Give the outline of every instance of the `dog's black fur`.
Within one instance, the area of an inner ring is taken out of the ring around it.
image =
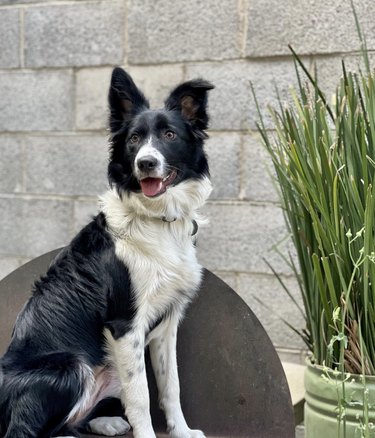
[[[208,124],[208,116],[206,112],[207,98],[207,91],[213,88],[211,84],[202,80],[194,80],[185,83],[176,88],[165,102],[165,109],[156,111],[150,111],[148,102],[129,76],[125,77],[119,69],[115,69],[113,73],[112,86],[109,95],[111,113],[110,122],[110,128],[113,135],[112,139],[111,158],[108,175],[110,183],[115,185],[119,191],[140,191],[140,186],[133,172],[134,159],[144,138],[152,131],[159,132],[172,126],[177,135],[178,141],[175,141],[171,150],[169,142],[159,141],[160,152],[164,155],[169,164],[179,169],[177,183],[190,178],[200,178],[204,175],[209,175],[208,163],[203,150],[203,142],[207,137],[204,131]],[[135,145],[130,143],[131,135],[136,132],[140,137],[140,141]]]
[[[116,340],[124,335],[131,327],[134,316],[137,311],[132,284],[128,268],[116,255],[114,240],[105,215],[102,211],[88,224],[58,256],[46,273],[34,286],[31,297],[17,318],[9,348],[0,363],[0,435],[9,438],[44,438],[67,435],[78,436],[76,423],[73,428],[66,424],[67,418],[84,393],[86,383],[82,368],[82,363],[91,368],[106,365],[107,359],[103,330],[108,327]],[[188,82],[176,88],[168,98],[164,109],[151,112],[147,101],[129,76],[118,67],[113,73],[109,96],[111,141],[108,175],[110,184],[122,195],[141,192],[140,181],[134,175],[134,158],[142,144],[142,139],[152,133],[157,139],[157,147],[170,167],[177,171],[173,186],[187,180],[208,175],[208,164],[202,148],[208,121],[206,110],[207,92],[213,86],[202,80]],[[177,135],[172,148],[169,139],[159,135],[172,127]],[[89,416],[77,425],[83,427]],[[150,324],[149,331],[158,320],[154,319]]]

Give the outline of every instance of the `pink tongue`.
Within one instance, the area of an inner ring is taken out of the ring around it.
[[[161,191],[162,187],[162,180],[158,178],[147,178],[140,181],[141,188],[144,195],[149,196],[154,196],[158,194]]]

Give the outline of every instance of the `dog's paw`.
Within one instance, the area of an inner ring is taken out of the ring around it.
[[[113,436],[126,434],[130,430],[130,426],[123,418],[119,417],[99,417],[90,421],[88,425],[91,432],[102,435],[107,436]]]
[[[170,431],[170,437],[173,438],[205,438],[205,436],[203,432],[199,430],[193,430],[189,429],[185,430],[179,430],[175,429]]]

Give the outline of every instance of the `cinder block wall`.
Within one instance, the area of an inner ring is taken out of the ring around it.
[[[287,44],[292,43],[308,65],[318,62],[321,82],[330,92],[340,74],[340,60],[344,56],[350,66],[357,66],[359,46],[349,1],[293,0],[177,0],[0,0],[0,276],[5,275],[26,261],[49,250],[66,244],[96,210],[96,195],[106,189],[107,138],[106,125],[106,97],[111,69],[115,64],[126,67],[155,106],[160,106],[169,89],[179,82],[198,76],[211,80],[217,87],[210,95],[211,129],[207,147],[215,189],[206,210],[212,224],[200,235],[199,250],[201,262],[225,280],[246,300],[262,321],[281,356],[299,362],[303,343],[277,318],[277,313],[298,327],[303,327],[303,320],[283,292],[263,260],[268,259],[297,296],[298,290],[289,270],[272,250],[272,246],[283,239],[286,233],[275,190],[269,176],[268,161],[255,129],[256,113],[248,81],[253,82],[262,109],[276,103],[274,87],[276,81],[283,97],[295,79]],[[375,11],[372,0],[356,0],[357,9],[371,49],[375,48]],[[263,308],[254,297],[264,301],[270,309]],[[267,126],[271,128],[270,118],[266,118]]]

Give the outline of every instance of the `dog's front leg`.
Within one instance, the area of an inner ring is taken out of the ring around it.
[[[145,368],[144,349],[144,336],[131,332],[118,339],[114,339],[110,332],[106,330],[106,337],[112,359],[118,372],[122,390],[121,398],[124,405],[127,418],[133,429],[134,438],[156,438],[151,421],[149,396],[147,380]]]
[[[159,391],[159,401],[161,408],[165,411],[168,429],[171,437],[176,438],[203,438],[206,436],[199,430],[191,430],[186,423],[181,407],[180,400],[180,390],[177,366],[176,345],[178,320],[172,316],[169,322],[159,336],[151,340],[150,345],[150,352],[152,364]]]

